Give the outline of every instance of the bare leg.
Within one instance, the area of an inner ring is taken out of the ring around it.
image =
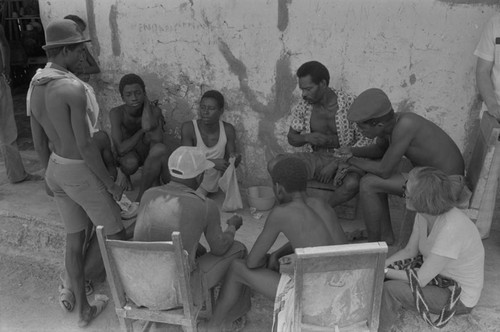
[[[112,151],[111,142],[106,132],[102,131],[99,131],[93,134],[92,140],[97,146],[100,152],[103,161],[111,177],[116,181],[117,177],[117,171],[115,159]]]
[[[343,181],[341,186],[336,189],[328,203],[333,207],[348,201],[354,197],[358,193],[359,189],[359,184],[361,176],[359,174],[351,172],[347,174]]]
[[[165,181],[165,177],[169,177],[167,183],[170,179],[168,169],[168,158],[169,156],[168,151],[165,145],[161,143],[157,143],[152,146],[146,159],[144,165],[143,172],[138,195],[135,201],[140,201],[144,192],[151,187],[156,184],[158,185],[160,180],[161,175]]]
[[[135,173],[138,169],[140,165],[140,159],[138,155],[135,151],[131,151],[120,158],[119,162],[120,164],[120,171],[122,171],[118,173],[117,179],[118,185],[122,186],[126,190],[133,190],[133,187],[130,178],[131,175]]]
[[[391,223],[387,194],[402,195],[404,182],[404,178],[401,174],[397,174],[387,179],[381,178],[372,174],[367,174],[361,179],[360,186],[360,202],[368,235],[368,241],[386,241],[388,245],[394,244],[394,236]]]
[[[85,318],[91,310],[91,308],[88,302],[85,292],[85,287],[84,280],[85,282],[84,267],[84,260],[82,251],[85,240],[85,231],[81,231],[76,233],[66,234],[66,241],[65,264],[68,278],[66,281],[66,286],[74,293],[76,301],[76,306],[80,320],[84,320]]]
[[[244,260],[234,260],[224,282],[220,295],[215,307],[213,315],[206,327],[210,330],[218,330],[226,321],[229,322],[228,313],[231,313],[231,316],[236,318],[242,315],[250,309],[250,303],[240,303],[240,295],[246,286],[258,292],[271,299],[275,298],[280,278],[280,274],[265,268],[253,269],[248,268]]]

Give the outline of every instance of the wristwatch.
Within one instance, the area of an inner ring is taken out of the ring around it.
[[[388,272],[389,268],[385,267],[387,268],[384,268],[384,277],[386,277]]]

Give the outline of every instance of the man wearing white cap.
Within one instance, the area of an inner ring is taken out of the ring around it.
[[[214,163],[206,159],[205,153],[196,147],[183,146],[176,149],[169,158],[168,165],[172,181],[165,185],[151,188],[145,191],[140,203],[138,215],[134,233],[134,241],[170,241],[172,231],[180,231],[183,244],[189,255],[191,266],[196,268],[193,279],[198,279],[202,276],[206,278],[208,289],[223,280],[227,270],[233,260],[245,257],[247,250],[243,244],[234,240],[235,233],[242,225],[242,216],[235,215],[228,219],[226,230],[222,231],[221,226],[220,212],[215,202],[196,191],[202,181],[204,172],[214,167]],[[210,247],[210,252],[203,255],[195,260],[197,247],[203,233]],[[196,301],[200,299],[201,291],[200,284],[196,282],[193,286],[196,294],[192,294]],[[247,294],[241,298],[249,304],[250,298]]]
[[[27,112],[31,114],[31,126],[35,148],[42,164],[46,169],[46,182],[53,194],[66,230],[66,253],[65,257],[66,276],[59,297],[60,304],[66,311],[72,311],[76,305],[79,318],[78,326],[85,327],[100,314],[106,305],[107,299],[100,298],[91,306],[88,302],[85,289],[85,279],[92,273],[97,276],[104,270],[96,240],[86,244],[86,231],[91,222],[96,225],[103,225],[108,238],[121,239],[125,238],[125,231],[121,222],[120,209],[115,201],[120,199],[123,189],[116,184],[110,176],[104,164],[97,147],[91,140],[86,110],[87,104],[85,89],[82,83],[75,79],[70,77],[54,80],[49,80],[33,87]],[[47,67],[66,73],[78,66],[85,49],[84,43],[89,41],[82,33],[76,23],[70,20],[55,20],[48,25],[45,31],[47,44],[43,47],[47,54],[48,60]]]

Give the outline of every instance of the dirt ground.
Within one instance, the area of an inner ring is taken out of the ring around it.
[[[64,231],[53,202],[45,195],[42,182],[26,183],[12,185],[7,182],[2,162],[0,162],[0,332],[34,331],[79,331],[76,313],[63,313],[58,304],[59,275],[63,268]],[[484,241],[486,252],[485,285],[480,302],[472,314],[466,317],[457,317],[442,331],[500,331],[500,288],[498,284],[500,277],[500,210],[498,199],[493,229],[490,237]],[[19,142],[26,167],[31,172],[40,171],[40,166],[33,150],[29,129],[29,122],[23,111],[24,96],[20,94],[15,97],[17,108],[16,119],[19,129]],[[253,308],[247,317],[247,323],[243,331],[270,331],[272,322],[272,302],[258,295],[254,295],[252,299]],[[244,219],[244,224],[237,234],[237,238],[250,248],[263,226],[266,215],[259,219],[253,218],[246,207],[242,212]],[[119,331],[119,326],[111,301],[108,307],[86,330],[91,331]],[[419,317],[406,312],[394,331],[432,331],[420,323]],[[95,294],[106,294],[111,298],[107,282],[96,286]],[[355,230],[359,227],[348,221],[342,221],[345,229]],[[280,237],[275,247],[283,243],[284,238]],[[223,220],[227,219],[231,214],[223,214]],[[89,299],[93,301],[93,294]]]

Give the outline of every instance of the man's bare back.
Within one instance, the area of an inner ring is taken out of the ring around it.
[[[408,135],[409,129],[411,127],[412,138],[404,154],[412,163],[415,167],[420,166],[429,166],[437,168],[450,175],[456,174],[460,175],[464,175],[464,161],[460,151],[452,139],[442,129],[432,122],[414,113],[400,113],[396,115],[397,117],[397,123],[393,131],[392,140],[394,142],[400,139],[402,134]]]
[[[50,141],[53,145],[53,151],[57,154],[64,158],[81,160],[82,156],[76,146],[77,145],[71,124],[71,110],[67,105],[85,101],[85,93],[83,85],[75,80],[69,79],[60,79],[42,86],[38,86],[33,89],[31,107],[31,113],[35,117],[42,126]],[[84,109],[82,114],[86,115]]]

